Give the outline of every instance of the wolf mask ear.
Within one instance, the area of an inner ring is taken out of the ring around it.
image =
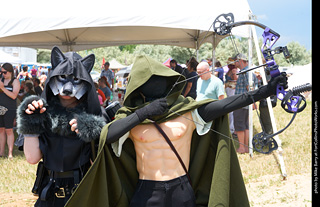
[[[88,72],[89,73],[90,73],[94,65],[95,61],[95,55],[93,54],[91,54],[87,56],[81,60],[81,62],[85,68]]]
[[[62,52],[56,45],[55,47],[53,47],[51,54],[51,59],[52,69],[55,69],[56,66],[60,64],[60,63],[66,59],[65,55]]]

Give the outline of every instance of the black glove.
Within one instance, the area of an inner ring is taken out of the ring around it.
[[[284,87],[284,89],[286,89],[288,88],[288,84],[287,79],[288,81],[287,74],[284,72],[282,72],[279,76],[271,78],[271,80],[269,81],[265,92],[267,96],[268,97],[272,95],[276,95],[277,91],[277,86],[279,85]]]
[[[144,107],[137,110],[135,112],[139,118],[139,119],[141,122],[148,118],[150,118],[154,116],[161,115],[167,110],[168,106],[168,105],[165,98],[160,98],[162,99],[158,99],[145,106]]]
[[[29,96],[26,98],[24,100],[19,106],[17,109],[17,130],[19,134],[40,134],[46,131],[48,127],[46,123],[50,120],[52,119],[46,111],[44,113],[40,113],[40,109],[36,109],[32,114],[28,114],[24,111],[28,108],[28,105],[35,101],[42,99],[44,108],[45,107],[49,106],[48,105],[45,100],[37,96],[33,95],[34,96]]]

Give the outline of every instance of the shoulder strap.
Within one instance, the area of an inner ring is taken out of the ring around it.
[[[16,79],[13,78],[13,80],[12,78],[8,84],[10,86],[14,86],[12,84],[14,83],[12,82]]]
[[[192,184],[191,179],[187,169],[182,159],[175,148],[171,141],[166,134],[156,122],[153,122],[153,123],[157,129],[162,135],[163,136],[170,147],[175,154],[181,164],[183,168],[186,173],[187,176],[191,186]]]

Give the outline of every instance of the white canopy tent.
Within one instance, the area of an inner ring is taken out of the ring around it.
[[[131,71],[133,64],[132,64],[128,66],[119,70],[115,75],[116,76],[122,76],[120,77],[128,76]]]
[[[113,59],[108,63],[110,64],[109,68],[112,69],[120,69],[128,67],[124,65],[123,65],[116,60],[114,59]]]
[[[0,51],[0,63],[5,63],[7,62],[11,63],[15,64],[13,63],[19,64],[17,63],[22,63],[22,60],[20,58],[12,56],[12,55],[6,53],[1,50]]]
[[[77,51],[107,46],[113,46],[133,44],[151,44],[172,45],[197,49],[202,43],[210,42],[216,46],[223,37],[214,35],[213,28],[210,26],[219,14],[233,12],[236,21],[241,21],[248,20],[249,6],[246,0],[234,0],[218,1],[198,0],[194,6],[194,2],[182,1],[161,1],[157,2],[151,1],[104,1],[104,2],[92,0],[84,6],[74,6],[79,2],[69,1],[63,1],[60,5],[58,0],[51,4],[44,4],[43,1],[37,1],[36,8],[32,8],[36,5],[22,0],[18,6],[24,10],[15,12],[15,15],[2,13],[0,20],[1,24],[0,31],[0,46],[14,46],[51,49],[55,45],[59,46],[63,51]],[[246,26],[233,29],[233,34],[239,36],[248,37],[248,30]],[[5,11],[17,11],[17,4],[14,0],[7,3]],[[36,12],[27,13],[23,12],[29,9],[33,11],[40,11],[49,10],[51,11],[40,14]]]

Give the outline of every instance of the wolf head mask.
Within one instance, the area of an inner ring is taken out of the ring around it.
[[[90,73],[94,65],[95,59],[94,53],[82,58],[78,53],[72,52],[63,53],[58,47],[53,47],[51,54],[51,60],[52,68],[48,76],[42,97],[47,100],[48,103],[50,103],[51,98],[57,96],[57,95],[74,97],[87,103],[87,108],[95,114],[100,110],[100,106],[92,78],[91,79]]]
[[[51,58],[52,68],[52,72],[56,72],[56,76],[52,76],[52,80],[48,83],[54,95],[57,95],[75,97],[79,100],[87,91],[89,86],[83,73],[87,72],[89,74],[95,62],[95,58],[93,54],[83,58],[75,52],[70,52],[63,54],[57,47],[53,47]]]

